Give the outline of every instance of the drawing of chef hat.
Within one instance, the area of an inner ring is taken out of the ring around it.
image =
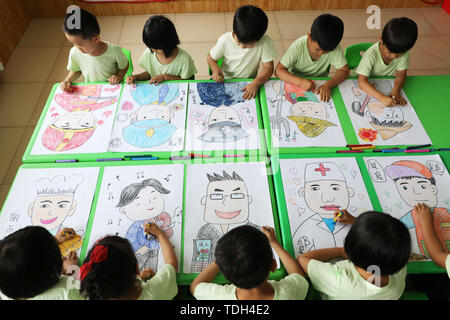
[[[425,166],[415,161],[403,160],[405,161],[398,161],[393,163],[393,164],[386,167],[386,174],[393,180],[403,177],[419,177],[429,179],[431,179],[433,176],[430,170]]]
[[[330,162],[318,162],[316,163],[310,163],[305,166],[305,182],[324,180],[336,180],[345,182],[345,178],[338,166],[334,163]]]
[[[36,183],[37,195],[74,195],[75,192],[79,184],[84,180],[83,176],[78,174],[67,177],[60,175],[53,178],[45,178],[39,179]]]

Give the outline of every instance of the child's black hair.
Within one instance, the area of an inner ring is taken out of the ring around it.
[[[40,226],[28,226],[9,235],[0,241],[0,290],[7,296],[13,299],[27,299],[43,293],[57,284],[62,272],[63,262],[60,250],[54,237],[48,230]]]
[[[73,19],[73,13],[67,14],[63,26],[63,31],[67,34],[74,36],[81,36],[84,40],[91,39],[95,36],[100,35],[100,29],[99,24],[96,17],[92,14],[84,9],[80,9],[80,28],[77,28],[76,24],[72,25]]]
[[[174,25],[171,20],[166,17],[162,15],[154,15],[147,20],[143,29],[143,41],[149,49],[162,49],[166,58],[170,57],[170,56],[180,43],[180,41]]]
[[[254,227],[247,225],[233,228],[218,240],[215,252],[215,260],[220,270],[226,279],[238,287],[245,289],[251,289],[261,284],[268,276],[271,269],[273,258],[271,247],[267,238],[262,232]]]
[[[310,33],[312,40],[318,43],[319,47],[323,50],[327,52],[333,51],[338,45],[341,41],[343,36],[344,30],[344,24],[342,20],[338,17],[330,14],[322,14],[315,19],[311,27]]]
[[[380,268],[381,275],[391,275],[401,270],[407,264],[411,248],[411,240],[409,232],[405,225],[399,220],[387,214],[374,211],[369,211],[358,216],[352,225],[345,239],[344,248],[351,262],[355,265],[365,270],[370,266],[376,266]]]
[[[81,282],[80,289],[82,295],[91,300],[107,300],[121,297],[136,284],[136,280],[138,268],[137,260],[130,243],[127,239],[117,236],[107,236],[96,243],[90,250],[84,263],[88,263],[92,252],[96,245],[101,245],[107,247],[107,259],[98,263],[94,263],[91,269]]]
[[[389,21],[385,26],[382,33],[382,40],[387,49],[393,53],[402,53],[406,52],[411,49],[414,45],[417,39],[418,35],[418,28],[416,23],[412,20],[403,16],[402,18],[394,18]]]
[[[268,24],[268,20],[267,16],[263,10],[255,6],[249,5],[243,5],[237,9],[234,15],[233,22],[233,32],[239,41],[244,44],[248,44],[254,42],[259,41],[267,31]]]

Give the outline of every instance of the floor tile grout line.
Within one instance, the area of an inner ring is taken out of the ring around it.
[[[5,173],[5,176],[3,177],[2,182],[1,184],[5,184],[5,180],[7,179],[8,173],[11,168],[12,164],[13,166],[14,158],[15,158],[21,143],[25,135],[26,129],[26,127],[23,128],[25,128],[20,139],[13,156],[9,164],[8,168]]]

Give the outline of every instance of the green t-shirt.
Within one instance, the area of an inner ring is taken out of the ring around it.
[[[343,67],[348,63],[343,53],[341,46],[339,45],[332,51],[322,55],[315,61],[312,60],[307,47],[307,35],[304,35],[293,42],[280,60],[281,64],[285,66],[291,74],[301,77],[320,76],[327,76],[327,71],[330,65],[333,65],[337,70]]]
[[[75,72],[81,71],[85,82],[101,82],[108,81],[109,78],[120,70],[125,69],[128,63],[128,60],[120,47],[114,44],[106,42],[108,46],[107,50],[100,56],[92,56],[82,52],[75,46],[70,50],[67,70]]]
[[[157,58],[156,54],[148,48],[146,48],[140,58],[138,63],[145,71],[149,73],[152,77],[163,74],[168,74],[174,76],[179,76],[183,79],[190,79],[197,71],[194,62],[192,58],[186,51],[179,47],[177,55],[174,60],[170,63],[166,65],[160,63]]]
[[[28,300],[85,300],[80,294],[79,290],[80,286],[80,282],[69,276],[61,275],[58,283],[54,286],[48,290],[34,297]],[[0,292],[0,298],[3,300],[12,300],[8,297]]]
[[[178,289],[176,281],[176,272],[173,266],[169,264],[165,264],[162,268],[158,270],[156,274],[150,279],[145,282],[138,278],[141,283],[143,289],[141,294],[138,300],[170,300],[174,298],[178,292]]]
[[[271,280],[268,281],[273,288],[275,293],[273,300],[304,300],[307,294],[309,285],[306,279],[299,274],[294,273],[287,276],[283,279],[279,281]],[[194,296],[197,300],[237,300],[236,293],[237,287],[232,284],[222,285],[202,282],[197,285],[195,289]]]
[[[308,275],[314,288],[321,292],[322,299],[337,300],[393,300],[398,299],[402,296],[405,286],[406,270],[406,266],[395,274],[389,276],[389,284],[383,287],[379,287],[365,280],[357,271],[353,263],[348,260],[339,261],[334,264],[327,262],[322,262],[313,259],[308,262]]]
[[[399,71],[408,69],[410,63],[409,60],[409,51],[399,57],[394,59],[387,66],[384,62],[382,58],[379,46],[380,42],[379,41],[373,45],[365,51],[359,64],[355,71],[358,74],[366,76],[390,76],[394,75],[395,71]]]
[[[232,32],[228,32],[220,36],[215,46],[209,52],[212,59],[217,60],[223,58],[221,69],[224,75],[225,79],[242,78],[256,78],[260,63],[266,63],[272,61],[277,58],[278,54],[274,44],[270,37],[266,34],[251,48],[242,48],[237,44],[232,35]]]

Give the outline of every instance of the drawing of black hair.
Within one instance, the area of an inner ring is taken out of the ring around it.
[[[436,181],[434,177],[429,178],[417,176],[403,176],[405,177],[401,177],[394,179],[393,178],[394,184],[397,180],[401,179],[410,180],[413,178],[419,178],[424,179],[430,181],[430,184],[435,186],[436,185]]]
[[[119,203],[115,207],[123,207],[135,200],[140,191],[144,188],[149,186],[154,188],[157,191],[162,194],[167,194],[171,192],[164,188],[160,182],[156,179],[151,178],[142,181],[141,183],[135,183],[131,184],[123,189],[121,193]]]
[[[224,171],[223,172],[223,176],[218,175],[220,174],[214,173],[213,175],[207,174],[207,175],[209,182],[215,182],[229,180],[244,181],[237,173],[233,172],[232,176],[231,176]]]
[[[387,121],[389,120],[385,120],[381,121],[374,116],[371,117],[371,118],[374,124],[381,126],[396,127],[402,127],[405,123],[405,121],[403,120],[397,121],[393,120]]]

